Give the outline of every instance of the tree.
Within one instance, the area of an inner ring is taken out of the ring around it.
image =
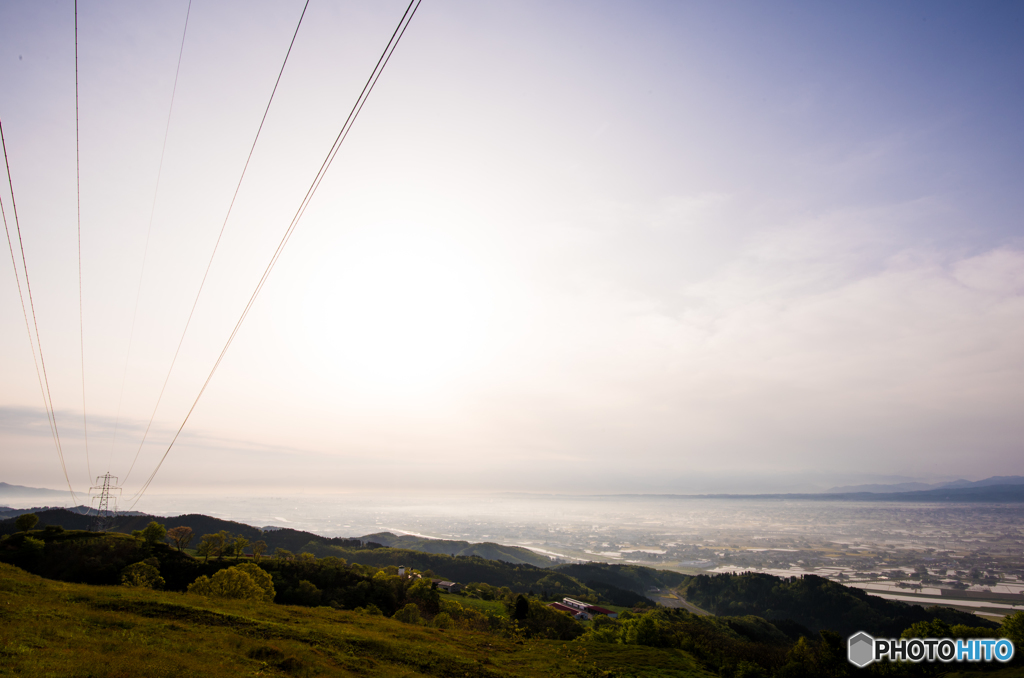
[[[257,565],[250,563],[243,563],[232,568],[246,573],[264,592],[263,600],[267,602],[273,602],[276,596],[276,592],[274,587],[272,578],[270,574]]]
[[[419,608],[413,603],[409,603],[394,613],[393,618],[406,623],[413,624],[419,624],[421,621],[421,616]]]
[[[1002,635],[1006,638],[1012,641],[1017,648],[1024,648],[1024,611],[1018,611],[1004,618],[1001,629]]]
[[[250,575],[238,566],[234,566],[218,571],[213,577],[201,576],[188,586],[187,592],[205,596],[260,601],[265,599],[266,591],[254,581]]]
[[[649,612],[639,617],[623,622],[623,630],[622,634],[624,643],[657,647],[660,643],[660,634],[657,622]]]
[[[156,559],[152,558],[129,565],[122,570],[121,582],[122,586],[154,589],[160,589],[164,587],[165,581],[161,575],[156,565]]]
[[[225,549],[227,533],[224,530],[217,533],[204,535],[201,539],[200,548],[207,552],[204,554],[207,558],[210,556],[214,556],[221,560]]]
[[[196,549],[197,555],[202,556],[204,564],[208,562],[209,557],[213,551],[212,543],[204,538],[200,543]]]
[[[19,531],[27,532],[33,528],[37,524],[39,520],[38,516],[33,513],[26,513],[17,517],[15,521],[15,525]]]
[[[253,542],[252,547],[254,559],[257,563],[260,562],[261,555],[266,551],[267,547],[266,541],[261,540],[257,540],[259,541]]]
[[[438,592],[430,580],[422,579],[418,579],[407,589],[406,596],[409,601],[413,602],[425,613],[429,615],[437,614],[440,610],[440,597]]]
[[[179,526],[168,530],[166,538],[174,544],[181,553],[187,547],[193,536],[193,532],[192,528],[185,526]]]
[[[322,591],[314,584],[306,580],[300,580],[298,584],[293,591],[292,594],[298,603],[302,605],[314,606],[320,603],[322,595]]]
[[[236,561],[244,554],[244,550],[250,543],[248,539],[241,535],[235,537],[233,545],[235,554]]]
[[[294,555],[290,550],[279,547],[275,551],[275,557],[279,560],[289,560],[293,559]]]
[[[519,621],[525,620],[529,613],[530,608],[528,599],[521,594],[516,597],[513,610],[512,619]]]
[[[142,532],[143,538],[149,546],[153,546],[158,543],[164,540],[167,534],[167,530],[165,526],[152,520]]]

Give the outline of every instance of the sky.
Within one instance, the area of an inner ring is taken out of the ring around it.
[[[255,305],[148,492],[514,491],[583,493],[812,491],[846,483],[1024,474],[1024,125],[1024,7],[1018,3],[472,2],[424,0]],[[0,3],[0,112],[54,409],[70,482],[79,493],[108,470],[133,494],[151,474],[192,404],[406,4],[311,1],[174,368],[171,361],[302,8],[303,2],[81,2],[78,15],[81,196],[82,342],[79,330],[73,3],[62,1]],[[67,487],[46,417],[9,251],[0,270],[0,451],[3,482],[56,489]],[[10,191],[0,190],[16,250]]]

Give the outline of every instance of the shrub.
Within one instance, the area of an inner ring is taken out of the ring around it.
[[[165,583],[164,579],[160,574],[159,570],[152,561],[157,559],[148,559],[150,560],[135,563],[126,567],[122,571],[121,582],[122,586],[153,589],[160,589],[164,587]]]
[[[21,548],[30,555],[41,555],[45,547],[45,542],[39,539],[32,537],[24,537]]]

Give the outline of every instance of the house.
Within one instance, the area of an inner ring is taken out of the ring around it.
[[[564,605],[575,609],[579,611],[585,611],[589,603],[585,603],[581,601],[567,597],[564,597],[562,603]]]
[[[561,604],[565,606],[580,612],[585,612],[592,616],[599,614],[608,616],[609,618],[616,619],[618,615],[614,611],[567,597],[565,597]]]
[[[591,619],[591,615],[585,611],[579,610],[557,602],[549,603],[549,607],[558,611],[570,614],[575,619],[584,621]]]
[[[437,579],[433,579],[432,582],[436,588],[444,591],[448,593],[456,593],[464,588],[463,585],[454,582]]]
[[[591,605],[586,606],[586,611],[593,615],[605,615],[612,619],[617,619],[618,614],[611,610],[599,606]]]

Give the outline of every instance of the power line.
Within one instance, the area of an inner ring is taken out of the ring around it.
[[[411,0],[390,39],[345,121],[286,230],[263,274],[196,398],[156,467],[138,492],[132,507],[139,501],[163,464],[226,354],[285,247],[307,208],[349,132],[417,10],[422,0]]]
[[[126,483],[132,471],[147,437],[166,388],[203,289],[246,173],[284,71],[310,1],[306,1],[273,88],[262,118],[240,176],[209,260],[187,320],[157,400],[141,441],[128,471],[122,483]]]
[[[78,503],[68,475],[64,457],[48,382],[36,315],[27,267],[27,263],[16,205],[16,201],[3,128],[0,119],[0,146],[2,146],[11,198],[11,205],[18,238],[26,289],[32,314],[32,324],[35,330],[35,343],[28,320],[28,316],[21,290],[21,284],[5,211],[0,200],[0,213],[2,213],[7,239],[18,286],[19,296],[29,337],[36,369],[48,421],[61,465],[73,502]],[[39,360],[35,363],[37,347]]]
[[[113,435],[111,441],[110,455],[108,461],[108,469],[111,463],[118,429],[124,389],[130,358],[136,323],[150,240],[159,190],[166,148],[183,53],[191,7],[191,0],[189,0],[185,20],[169,108],[158,169],[157,178],[151,208],[136,298],[134,307],[128,347],[122,379]]]
[[[81,375],[83,412],[83,427],[85,446],[85,453],[89,478],[92,478],[89,454],[86,402],[85,367],[84,350],[84,319],[82,285],[81,226],[80,137],[79,122],[79,84],[77,0],[74,1],[75,64],[75,111],[76,133],[76,181],[77,215],[78,269],[78,282],[79,302]]]

